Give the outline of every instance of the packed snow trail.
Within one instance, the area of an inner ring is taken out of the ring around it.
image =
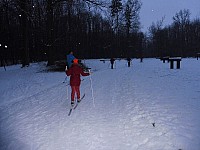
[[[68,114],[70,107],[70,98],[67,99],[67,88],[70,93],[70,87],[62,82],[65,77],[65,73],[50,73],[38,72],[38,65],[34,64],[25,70],[19,69],[11,69],[6,72],[1,71],[1,79],[1,83],[9,86],[1,87],[1,99],[3,99],[0,109],[0,123],[1,127],[0,134],[0,147],[4,150],[27,150],[31,149],[38,150],[80,150],[105,150],[109,149],[122,150],[120,149],[128,150],[132,149],[137,150],[144,150],[148,149],[157,150],[176,150],[180,149],[187,150],[200,150],[200,120],[198,116],[200,112],[200,104],[199,99],[200,95],[199,74],[197,63],[194,59],[187,59],[188,63],[182,63],[183,69],[177,70],[170,70],[168,65],[154,59],[145,59],[143,63],[139,63],[139,60],[134,60],[132,65],[129,69],[126,65],[126,61],[116,61],[116,69],[112,69],[108,68],[109,62],[103,63],[98,60],[87,60],[86,64],[93,69],[92,79],[93,96],[91,90],[91,82],[89,77],[85,77],[81,85],[81,93],[86,95],[78,108],[69,117]],[[6,81],[2,79],[8,79],[6,76],[9,72],[9,80]],[[190,63],[191,67],[186,65]],[[93,105],[94,100],[95,106]]]

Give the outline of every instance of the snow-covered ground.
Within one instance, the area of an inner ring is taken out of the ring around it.
[[[4,68],[0,68],[0,149],[3,150],[200,150],[200,65],[200,61],[191,58],[181,60],[181,69],[169,69],[169,63],[163,63],[157,59],[144,59],[143,64],[138,60],[134,59],[130,68],[127,67],[125,60],[116,61],[115,69],[110,69],[109,61],[104,62],[97,60],[85,60],[86,65],[92,68],[93,74],[87,77],[82,77],[84,80],[81,85],[81,94],[87,94],[75,111],[69,117],[68,114],[70,107],[70,87],[63,83],[65,76],[65,72],[42,72],[45,66],[45,62],[31,64],[29,68],[20,68],[20,65],[6,67],[8,71],[4,71]]]

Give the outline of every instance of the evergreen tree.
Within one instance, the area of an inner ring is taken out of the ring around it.
[[[112,3],[110,7],[111,9],[111,14],[113,18],[114,29],[117,33],[118,32],[119,22],[119,13],[122,9],[122,2],[121,1],[123,0],[112,0]]]

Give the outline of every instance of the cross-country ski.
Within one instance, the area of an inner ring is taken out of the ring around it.
[[[70,110],[68,114],[68,116],[70,116],[72,112],[72,110],[75,110],[80,102],[82,101],[85,96],[85,93],[81,98],[79,102],[76,100],[76,102],[74,106],[71,106]]]

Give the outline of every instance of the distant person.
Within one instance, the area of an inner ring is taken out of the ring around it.
[[[73,51],[69,51],[71,52],[67,55],[67,68],[69,69],[71,66],[73,62],[73,61],[75,58],[73,54]]]
[[[71,105],[73,108],[75,101],[75,94],[77,97],[77,102],[79,103],[81,101],[80,96],[80,88],[81,80],[80,75],[84,76],[88,76],[91,74],[89,73],[84,73],[82,68],[80,67],[78,63],[78,59],[75,59],[74,58],[73,63],[70,68],[66,70],[67,77],[68,76],[70,76],[70,80],[71,92]]]
[[[111,69],[115,68],[114,67],[113,68],[115,60],[116,59],[112,58],[110,60],[111,65]]]
[[[131,64],[131,58],[129,57],[127,58],[128,66],[129,68]]]

